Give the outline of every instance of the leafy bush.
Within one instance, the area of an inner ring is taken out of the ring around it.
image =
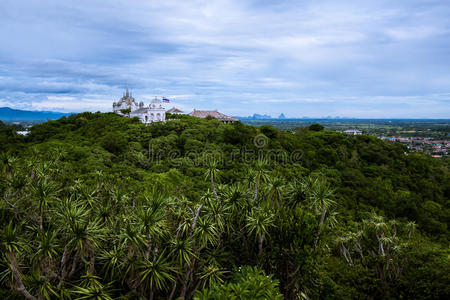
[[[234,299],[269,299],[273,300],[280,299],[284,299],[282,294],[279,292],[277,280],[272,279],[272,275],[265,275],[264,271],[255,267],[245,266],[235,270],[231,279],[225,284],[214,284],[210,287],[196,292],[194,299],[198,300],[215,299],[221,300]]]

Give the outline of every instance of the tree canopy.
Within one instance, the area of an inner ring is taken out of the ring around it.
[[[32,126],[29,136],[19,136],[11,126],[0,124],[0,187],[2,198],[0,205],[0,297],[6,299],[24,298],[31,299],[193,299],[373,299],[390,298],[447,299],[450,294],[448,236],[450,178],[447,161],[408,151],[404,146],[384,142],[368,135],[350,136],[314,125],[291,132],[278,130],[270,126],[254,127],[240,123],[224,124],[214,119],[203,119],[177,115],[175,120],[145,126],[136,118],[122,117],[112,113],[82,113]]]

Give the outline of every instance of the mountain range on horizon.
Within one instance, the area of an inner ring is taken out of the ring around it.
[[[0,107],[0,120],[9,122],[20,121],[42,121],[59,119],[63,116],[68,116],[74,113],[66,113],[51,111],[40,111],[32,110],[34,111],[16,109],[8,107]],[[259,114],[255,113],[251,116],[245,117],[236,117],[242,119],[251,119],[255,120],[272,119],[286,119],[285,113],[281,113],[278,118],[272,118],[272,116],[265,114]]]
[[[51,111],[46,111],[26,110],[16,109],[8,107],[0,107],[0,120],[8,122],[31,121],[40,121],[55,120],[60,118],[64,116],[68,116],[75,113],[66,113]],[[281,119],[289,119],[282,113],[276,118],[266,114],[259,114],[255,113],[252,115],[247,117],[243,117],[237,116],[238,119],[245,120],[264,120],[270,119],[274,120]]]
[[[64,116],[68,116],[73,113],[65,113],[49,111],[32,111],[15,109],[8,107],[0,107],[0,120],[8,122],[23,121],[40,121],[55,120],[60,118]]]
[[[60,118],[64,116],[69,116],[76,113],[74,112],[70,113],[66,113],[51,111],[21,110],[8,107],[0,107],[0,120],[4,122],[19,122],[23,121],[30,122],[36,121],[43,122],[49,120],[55,120]],[[305,116],[301,117],[286,117],[283,112],[277,117],[273,117],[269,115],[265,114],[254,114],[246,117],[234,116],[240,120],[245,120],[249,121],[254,120],[296,120],[300,119],[323,120],[338,120],[359,119],[357,118],[345,117],[341,117],[337,116],[333,117],[330,116],[317,118],[309,117]],[[449,120],[447,119],[438,119],[441,120]],[[426,119],[429,120],[436,120],[434,119]]]
[[[254,113],[252,116],[244,117],[237,117],[240,119],[251,119],[255,120],[272,119],[287,119],[287,117],[282,113],[277,117],[279,118],[274,118],[270,115],[265,114],[261,115],[261,114]]]

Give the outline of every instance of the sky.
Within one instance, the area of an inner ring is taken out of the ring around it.
[[[0,105],[19,109],[70,112],[95,111],[112,111],[112,101],[118,101],[127,85],[137,100],[148,104],[154,96],[167,96],[171,101],[166,108],[177,107],[188,112],[194,109],[215,109],[234,116],[247,116],[256,113],[277,116],[282,112],[288,117],[321,117],[332,116],[366,118],[450,118],[450,0],[360,0],[356,1],[288,0],[160,0],[0,0]]]

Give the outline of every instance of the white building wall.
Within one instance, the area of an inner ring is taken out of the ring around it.
[[[130,109],[131,111],[129,115],[131,117],[138,117],[142,123],[161,122],[166,122],[166,114],[165,109],[162,105],[160,99],[155,98],[149,106],[145,108],[142,101],[139,106],[130,95],[131,100],[122,98],[118,103],[114,102],[113,105],[113,111],[120,115],[124,115],[119,111],[122,109]],[[127,92],[127,98],[128,96],[128,90]]]

